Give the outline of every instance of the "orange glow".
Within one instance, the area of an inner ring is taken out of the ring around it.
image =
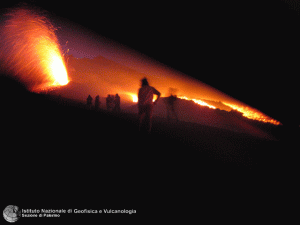
[[[63,59],[55,43],[45,41],[44,43],[40,43],[37,47],[37,51],[42,59],[41,63],[44,67],[45,73],[50,76],[48,77],[50,78],[52,83],[51,85],[57,86],[58,85],[65,85],[69,82],[68,79],[66,68],[64,64]]]
[[[197,104],[201,105],[202,106],[206,106],[213,109],[216,109],[216,107],[208,104],[205,102],[201,100],[196,99],[192,99],[188,98],[185,96],[178,96],[178,98],[186,100],[191,100]]]
[[[3,48],[3,52],[1,52],[1,59],[6,63],[6,67],[19,79],[26,84],[28,89],[35,92],[59,86],[68,84],[69,80],[65,64],[59,46],[54,27],[45,17],[40,15],[36,12],[31,10],[21,8],[12,11],[12,13],[8,14],[9,19],[5,21],[5,23],[1,36],[1,47]]]
[[[103,45],[104,51],[93,59],[69,57],[69,65],[72,71],[70,75],[72,79],[79,87],[71,91],[63,93],[65,97],[83,100],[84,102],[89,94],[93,96],[106,96],[113,93],[118,93],[121,97],[122,102],[138,103],[138,98],[137,94],[141,84],[141,79],[145,77],[148,79],[150,86],[154,87],[164,96],[169,96],[169,88],[176,90],[176,94],[180,99],[191,100],[197,104],[213,109],[217,108],[228,111],[234,109],[242,113],[247,118],[279,125],[279,122],[237,100],[214,88],[196,79],[190,77],[176,70],[162,64],[138,52],[115,43],[105,49],[106,41]],[[51,85],[64,84],[68,82],[67,77],[49,68],[57,68],[57,71],[63,71],[63,66],[60,62],[60,54],[57,59],[55,56],[52,63],[46,63],[42,67],[48,68],[47,74],[59,74],[52,81]],[[13,51],[15,45],[17,50],[24,48],[23,53],[27,50],[32,51],[32,48],[24,47],[25,40],[21,45],[16,41],[8,46]],[[36,46],[38,54],[43,55],[42,49],[46,49],[45,44],[40,44],[36,45],[37,41],[31,41],[29,44]],[[11,32],[12,26],[6,26],[7,34],[17,36],[16,32]],[[22,60],[15,60],[14,66],[18,64],[23,65],[25,60],[23,56]],[[202,71],[199,65],[199,73],[208,76],[214,76],[214,74],[206,74],[206,71]],[[38,35],[27,35],[29,39],[33,37],[38,40]],[[53,37],[52,30],[49,34],[42,35]],[[13,56],[19,59],[17,52]],[[27,59],[27,64],[32,62]],[[80,87],[82,84],[86,89]],[[43,41],[48,42],[49,38]],[[109,51],[109,54],[104,53]],[[7,50],[4,52],[11,52]],[[24,66],[20,68],[24,69]]]
[[[201,100],[187,98],[186,96],[177,96],[178,98],[186,100],[190,100],[202,106],[206,106],[213,109],[216,109],[216,107],[208,104],[205,102]],[[132,101],[136,103],[138,102],[138,96],[135,94],[128,94],[132,97]],[[156,99],[153,99],[153,103],[155,100]]]
[[[259,111],[249,107],[239,106],[232,104],[221,102],[225,105],[239,112],[241,112],[244,117],[251,119],[260,121],[266,123],[270,123],[276,125],[280,125],[281,123],[264,114]],[[210,105],[202,100],[189,98],[185,96],[176,96],[180,99],[188,100],[192,101],[197,104],[208,107],[212,109],[216,109],[216,107],[211,105]],[[138,98],[136,94],[128,94],[132,97],[132,101],[136,103],[137,101],[138,103]]]
[[[138,101],[138,96],[133,94],[131,95],[132,97],[133,102],[137,103]]]
[[[132,97],[132,101],[135,103],[139,102],[138,101],[138,96],[135,94],[128,94]],[[153,98],[153,102],[157,99]]]
[[[232,108],[233,109],[238,111],[242,113],[244,117],[246,117],[250,119],[257,120],[266,123],[270,123],[276,125],[280,125],[281,123],[262,113],[257,110],[253,109],[249,107],[239,106],[236,105],[223,102],[223,104],[224,104]]]

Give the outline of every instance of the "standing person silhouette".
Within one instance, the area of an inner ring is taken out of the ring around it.
[[[100,102],[101,104],[100,100],[100,96],[98,94],[95,99],[95,110],[98,111],[99,110]]]
[[[120,110],[120,97],[117,93],[114,100],[115,105],[114,108],[115,113],[116,112],[120,112],[121,108]]]
[[[171,117],[175,117],[177,123],[179,121],[178,118],[175,108],[174,104],[177,99],[177,96],[172,94],[168,97],[164,99],[166,100],[164,101],[166,105],[167,109],[167,118],[169,122],[171,119]]]
[[[112,96],[110,95],[108,95],[106,99],[106,102],[107,110],[110,111],[113,109],[113,102],[114,100]]]
[[[139,131],[141,131],[142,126],[143,122],[145,123],[145,127],[147,132],[150,133],[151,131],[152,125],[153,105],[156,105],[161,95],[162,94],[153,87],[149,86],[149,84],[146,78],[145,78],[141,80],[142,86],[139,90],[138,95],[138,105],[139,125]],[[154,103],[153,101],[153,96],[154,94],[158,96]]]
[[[93,98],[89,95],[87,99],[87,107],[90,111],[92,107],[92,102]]]

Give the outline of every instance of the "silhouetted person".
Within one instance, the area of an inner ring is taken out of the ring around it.
[[[106,99],[106,102],[107,110],[110,111],[113,109],[113,103],[114,99],[113,96],[109,95],[108,96]]]
[[[114,100],[114,111],[116,112],[120,112],[120,97],[117,93]]]
[[[93,98],[89,95],[87,99],[87,108],[90,110],[92,106],[92,102]]]
[[[167,118],[169,122],[171,119],[171,117],[175,117],[175,118],[177,122],[179,121],[178,118],[175,108],[175,104],[174,104],[177,99],[177,96],[171,94],[171,96],[167,97],[164,102],[165,102],[167,110]]]
[[[95,99],[95,109],[96,111],[99,110],[100,104],[100,98],[98,94]]]
[[[146,78],[145,78],[141,80],[142,84],[142,86],[139,90],[138,95],[138,105],[139,125],[139,130],[141,131],[142,126],[143,122],[145,123],[145,127],[147,132],[149,133],[151,132],[152,122],[153,109],[153,105],[156,105],[161,95],[162,94],[153,87],[149,86],[149,84]],[[158,96],[154,103],[153,102],[153,96],[154,94]]]

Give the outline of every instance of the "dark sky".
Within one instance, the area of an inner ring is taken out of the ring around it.
[[[43,3],[42,7],[51,13],[55,19],[63,18],[63,24],[58,24],[62,28],[58,32],[62,42],[69,40],[67,47],[70,48],[70,53],[81,54],[91,57],[97,53],[96,49],[100,48],[108,54],[114,46],[110,39],[136,50],[162,63],[197,79],[247,104],[256,108],[282,122],[299,124],[299,63],[300,37],[299,32],[300,18],[297,9],[297,1],[279,0],[229,1],[214,0],[203,3],[199,2],[180,1],[176,3],[167,1],[136,2],[132,4],[125,1],[113,1],[105,2],[85,1],[62,4],[54,2]],[[82,42],[76,36],[77,44],[73,46],[69,33],[73,33],[73,29],[82,31]],[[106,47],[93,41],[94,35],[100,35]]]

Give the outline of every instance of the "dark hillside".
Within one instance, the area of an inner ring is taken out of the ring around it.
[[[1,97],[2,133],[1,137],[2,149],[2,171],[8,174],[14,174],[3,184],[16,191],[9,201],[25,202],[23,208],[30,208],[30,204],[48,208],[52,205],[57,208],[58,203],[60,208],[93,207],[106,207],[138,209],[140,215],[149,216],[150,205],[157,204],[155,210],[159,213],[165,212],[168,216],[180,205],[198,201],[206,205],[219,201],[218,205],[224,207],[228,201],[238,204],[261,202],[263,195],[265,204],[277,203],[281,200],[276,183],[284,183],[288,186],[292,185],[295,166],[293,158],[294,152],[286,142],[268,140],[241,133],[210,126],[182,121],[178,123],[168,123],[165,119],[156,117],[153,122],[153,132],[148,137],[137,132],[138,126],[136,114],[112,114],[105,111],[89,111],[79,104],[47,95],[29,93],[14,81],[1,78]],[[278,197],[274,200],[275,190]]]

